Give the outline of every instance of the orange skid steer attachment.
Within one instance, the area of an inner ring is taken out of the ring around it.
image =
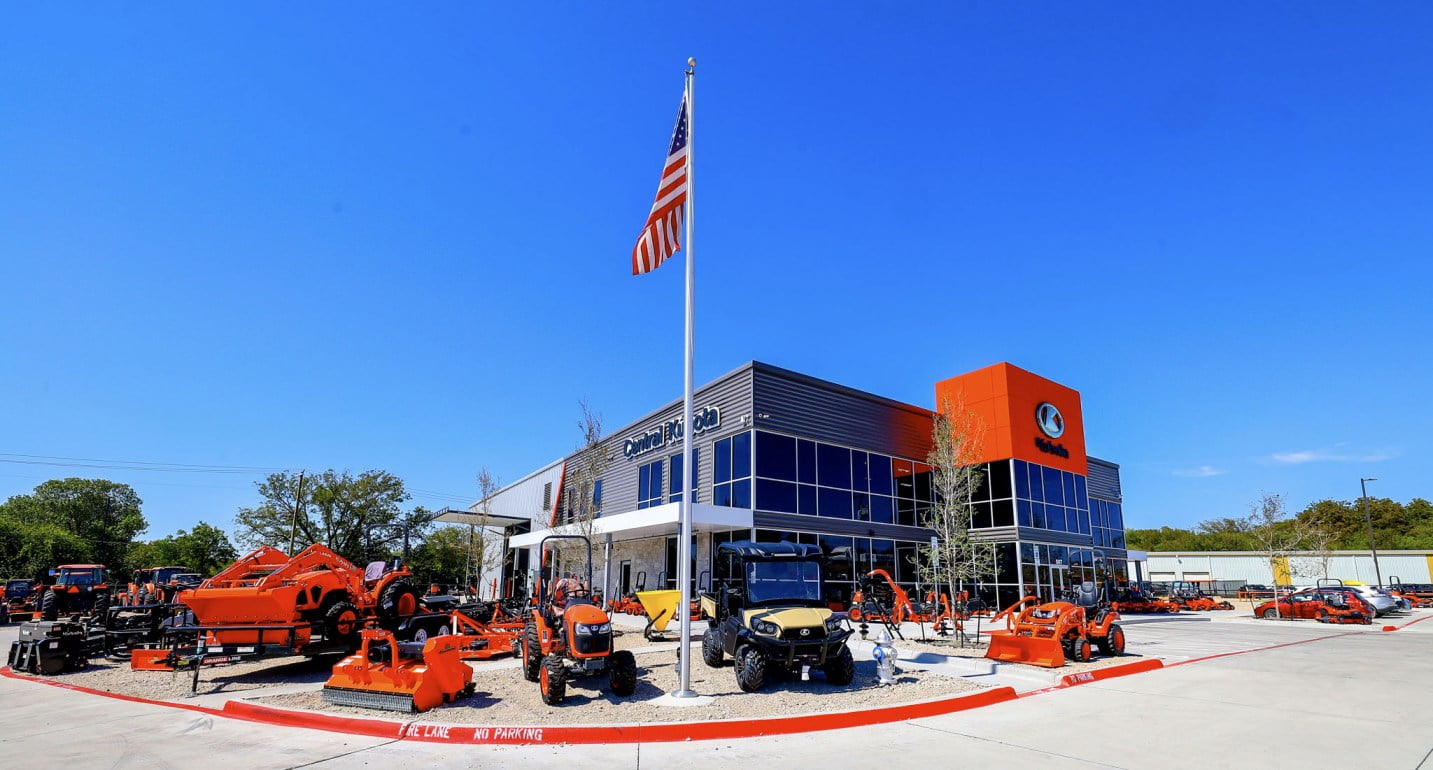
[[[472,671],[459,657],[459,638],[451,635],[432,638],[423,643],[399,643],[388,631],[368,629],[361,632],[361,649],[336,665],[322,692],[323,701],[331,704],[416,713],[469,695],[473,692]]]

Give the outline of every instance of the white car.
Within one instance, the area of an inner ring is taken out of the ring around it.
[[[1385,591],[1360,583],[1346,583],[1343,587],[1353,590],[1375,609],[1377,616],[1381,616],[1403,609],[1403,603],[1397,598],[1390,595]]]

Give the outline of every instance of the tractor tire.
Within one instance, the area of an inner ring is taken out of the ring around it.
[[[41,620],[50,621],[57,620],[59,610],[58,603],[58,597],[54,591],[45,591],[39,603],[40,616]]]
[[[1073,654],[1072,656],[1075,661],[1080,663],[1089,662],[1092,656],[1091,646],[1088,638],[1080,638],[1072,642]]]
[[[765,651],[753,644],[747,644],[737,649],[735,657],[735,670],[737,682],[740,689],[745,692],[754,692],[760,690],[764,686],[768,665],[768,657]]]
[[[102,621],[106,621],[111,598],[108,592],[98,592],[93,597],[90,615]]]
[[[850,684],[855,675],[855,666],[853,657],[849,647],[843,644],[837,654],[827,660],[822,669],[828,683],[835,686],[844,686]]]
[[[613,695],[624,697],[632,695],[636,688],[637,678],[637,666],[633,653],[627,650],[620,650],[611,653],[607,661],[609,686]]]
[[[1277,609],[1268,609],[1264,611],[1262,618],[1267,619],[1277,619],[1281,616]]]
[[[557,705],[565,698],[566,690],[567,669],[564,661],[559,655],[551,654],[542,659],[539,677],[540,694],[544,703],[548,705]]]
[[[522,644],[522,651],[524,678],[530,682],[539,682],[539,671],[541,667],[543,656],[537,630],[535,624],[529,621],[525,629]]]
[[[1329,623],[1329,614],[1327,610],[1323,609],[1317,609],[1317,620],[1322,623]]]
[[[393,625],[416,614],[421,607],[419,590],[407,580],[395,580],[384,587],[380,594],[377,606],[377,612],[380,618],[388,624]]]
[[[1096,639],[1097,648],[1102,656],[1117,656],[1124,654],[1125,644],[1125,638],[1123,630],[1118,624],[1112,624],[1106,636]]]
[[[709,627],[704,633],[702,639],[702,655],[703,661],[708,667],[717,668],[722,666],[724,662],[724,654],[719,636],[716,629]]]
[[[348,601],[338,601],[328,608],[324,615],[322,626],[325,640],[330,643],[341,643],[351,647],[357,647],[359,639],[359,633],[362,627],[362,621],[357,607]]]

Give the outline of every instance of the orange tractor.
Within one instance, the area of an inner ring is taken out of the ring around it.
[[[276,548],[261,546],[181,597],[188,610],[186,622],[169,628],[172,642],[168,649],[133,649],[131,667],[162,670],[193,666],[197,683],[199,665],[236,662],[242,659],[277,654],[318,654],[355,649],[359,645],[361,628],[370,621],[391,632],[409,635],[426,620],[441,625],[444,615],[424,612],[418,589],[409,579],[411,573],[400,567],[390,568],[383,562],[373,562],[363,571],[322,544],[314,544],[291,558]],[[180,646],[179,637],[192,633],[193,646]]]
[[[1175,581],[1171,584],[1169,601],[1173,602],[1182,608],[1195,611],[1217,611],[1234,610],[1234,605],[1226,601],[1218,601],[1205,595],[1194,583],[1187,581]]]
[[[38,600],[39,584],[36,580],[22,579],[9,579],[4,582],[3,597],[0,597],[0,623],[13,622],[33,619],[38,612]]]
[[[592,560],[590,539],[579,535],[549,535],[540,542],[540,551],[544,552],[549,541],[569,539],[581,541],[586,547],[587,565],[587,583],[580,584],[565,578],[546,588],[539,577],[536,585],[537,603],[529,615],[522,642],[523,668],[525,679],[538,683],[543,702],[549,705],[559,704],[565,698],[567,682],[573,677],[606,673],[612,695],[623,697],[631,695],[635,690],[637,679],[636,661],[632,651],[613,651],[613,632],[610,617],[592,598],[590,590],[584,587],[592,585]]]
[[[646,571],[639,571],[632,591],[626,593],[617,599],[610,601],[608,609],[609,613],[619,613],[634,615],[645,615],[645,609],[636,595],[640,592],[646,592]]]
[[[1073,601],[1040,602],[1038,597],[1028,595],[994,617],[991,622],[1005,617],[1007,629],[989,631],[990,641],[985,658],[1007,662],[1017,662],[1046,667],[1061,667],[1070,659],[1084,663],[1092,658],[1092,644],[1105,656],[1123,655],[1126,643],[1124,632],[1118,622],[1120,615],[1108,605],[1097,586],[1087,580],[1071,592]]]
[[[107,614],[111,599],[107,571],[103,565],[89,564],[61,565],[56,571],[56,578],[54,584],[39,587],[41,592],[38,602],[40,618],[47,621],[56,620],[60,614],[80,613],[103,619]]]
[[[137,606],[153,604],[165,604],[173,602],[178,593],[185,588],[175,577],[194,573],[186,566],[166,566],[164,567],[144,568],[135,570],[133,577],[127,588],[116,596],[117,603],[122,606]]]

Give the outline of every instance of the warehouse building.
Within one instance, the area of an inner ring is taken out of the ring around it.
[[[933,411],[763,363],[753,361],[695,390],[694,578],[701,588],[716,545],[730,540],[789,541],[818,545],[830,559],[829,600],[848,602],[855,578],[873,569],[884,569],[908,590],[918,590],[918,550],[934,533],[922,525],[933,497],[931,467],[925,462],[932,442]],[[972,591],[1001,607],[1030,592],[1049,597],[1082,580],[1126,573],[1126,551],[1118,465],[1087,456],[1079,392],[1005,362],[934,384],[935,404],[960,393],[986,427],[982,465],[986,478],[971,504],[971,535],[997,543],[997,569]],[[538,546],[546,535],[571,531],[575,488],[588,489],[598,516],[589,522],[599,587],[608,564],[612,592],[675,586],[683,427],[678,400],[616,431],[604,439],[600,478],[579,485],[574,477],[594,466],[575,454],[538,469],[497,493],[487,504],[494,522],[506,523],[507,549],[500,580],[509,593],[526,591]]]
[[[1148,552],[1138,566],[1146,579],[1158,582],[1177,580],[1235,582],[1264,585],[1298,585],[1313,584],[1321,577],[1372,584],[1398,582],[1413,584],[1433,583],[1433,551],[1417,550],[1379,550],[1376,568],[1372,552],[1339,550],[1327,553],[1301,552],[1271,559],[1266,553],[1249,551],[1187,552]]]

